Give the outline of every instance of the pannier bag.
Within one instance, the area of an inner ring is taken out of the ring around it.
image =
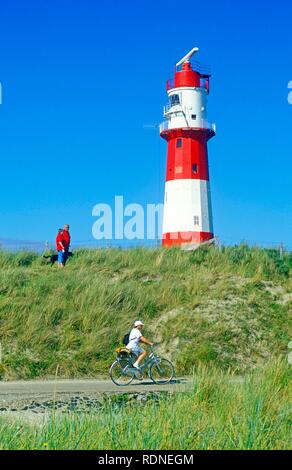
[[[130,350],[126,349],[128,348],[123,347],[119,347],[115,350],[116,352],[119,356],[128,356],[130,354]]]

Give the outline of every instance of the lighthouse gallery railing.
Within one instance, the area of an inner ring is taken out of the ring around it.
[[[215,132],[216,132],[216,125],[215,123],[211,123],[208,121],[204,119],[198,119],[195,126],[183,126],[183,128],[205,129],[212,130]],[[160,133],[169,129],[173,129],[171,128],[173,127],[169,128],[169,121],[166,120],[161,123],[159,127],[160,129]]]

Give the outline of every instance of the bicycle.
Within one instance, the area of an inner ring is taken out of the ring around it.
[[[156,384],[167,384],[174,378],[174,366],[170,361],[164,358],[160,358],[157,354],[154,353],[153,347],[151,347],[151,352],[139,369],[132,366],[137,357],[125,348],[117,348],[117,359],[114,361],[109,370],[109,374],[112,381],[119,386],[124,386],[128,385],[136,378],[141,381],[147,369],[148,371],[148,377]]]

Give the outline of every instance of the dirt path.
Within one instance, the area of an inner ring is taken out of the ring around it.
[[[164,392],[162,391],[175,392],[187,390],[190,386],[190,380],[187,378],[177,378],[172,383],[165,385],[157,385],[147,379],[141,382],[135,381],[130,385],[125,387],[118,387],[109,380],[101,380],[85,379],[73,380],[69,379],[47,380],[16,381],[6,382],[0,382],[0,407],[19,400],[53,399],[60,398],[60,396],[80,395],[97,396],[105,394],[133,393]]]

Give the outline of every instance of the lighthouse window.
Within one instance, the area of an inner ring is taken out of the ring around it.
[[[192,169],[193,173],[197,173],[198,171],[198,165],[196,164],[192,164]]]
[[[199,216],[194,216],[194,225],[199,225]]]
[[[192,114],[191,116],[192,120],[196,120],[196,114]]]
[[[180,102],[179,95],[175,94],[176,95],[171,95],[170,98],[170,105],[173,106],[180,104]]]
[[[182,146],[182,139],[177,139],[176,143],[176,147],[179,148],[183,147]]]

